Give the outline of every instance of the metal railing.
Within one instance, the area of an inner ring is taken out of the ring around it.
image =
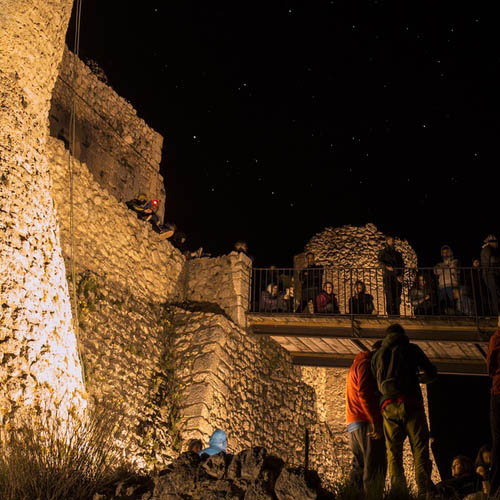
[[[253,268],[250,301],[250,312],[292,314],[332,314],[364,316],[383,315],[411,318],[426,316],[457,317],[489,317],[498,316],[500,307],[500,268],[462,267],[446,267],[439,265],[433,268],[397,268],[385,270],[378,268],[340,268],[317,266],[305,269],[281,268]]]

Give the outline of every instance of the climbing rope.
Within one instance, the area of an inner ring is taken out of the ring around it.
[[[76,276],[74,256],[74,186],[73,157],[76,147],[76,103],[75,92],[73,90],[72,97],[69,132],[70,138],[70,147],[68,153],[69,191],[69,218],[70,226],[69,230],[70,234],[70,261],[72,288],[73,304],[73,323],[77,346],[77,350],[81,367],[83,380],[86,380],[85,367],[81,350],[81,345],[79,335],[79,329],[78,312],[79,310],[77,292]],[[75,24],[74,53],[78,59],[79,54],[82,0],[76,0],[75,13]],[[73,64],[72,70],[73,88],[76,86],[77,69],[76,59]]]

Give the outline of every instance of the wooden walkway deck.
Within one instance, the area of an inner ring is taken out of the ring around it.
[[[489,338],[496,328],[497,318],[485,318],[481,319],[448,317],[402,319],[370,316],[366,317],[336,316],[298,314],[248,313],[247,317],[249,329],[256,335],[266,335],[289,351],[295,364],[309,366],[334,367],[349,367],[353,359],[359,352],[370,349],[372,344],[385,336],[385,329],[394,322],[401,324],[405,329],[411,341],[419,345],[437,367],[440,373],[468,375],[486,375],[485,361]]]

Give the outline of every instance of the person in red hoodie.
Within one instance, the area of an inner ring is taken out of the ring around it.
[[[492,496],[496,493],[500,486],[500,316],[499,316],[497,329],[490,339],[487,357],[487,363],[488,375],[492,380],[490,406],[490,419],[492,442],[492,465],[490,479],[491,488],[490,493]]]
[[[347,427],[350,437],[351,448],[353,453],[352,468],[350,475],[350,481],[353,485],[376,498],[382,498],[384,488],[387,465],[386,451],[383,430],[382,416],[379,407],[379,395],[376,382],[371,369],[371,357],[381,345],[381,340],[373,344],[371,351],[358,353],[349,370],[346,385],[346,405]]]

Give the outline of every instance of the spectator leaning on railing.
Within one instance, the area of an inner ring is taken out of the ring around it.
[[[372,314],[375,308],[374,306],[373,295],[366,293],[366,286],[362,281],[358,280],[355,284],[355,294],[349,299],[348,306],[349,314]]]
[[[430,315],[435,314],[436,307],[435,300],[435,293],[429,280],[424,274],[419,274],[415,283],[410,292],[410,300],[412,307],[413,305],[415,315]]]
[[[333,292],[333,284],[330,282],[325,282],[323,290],[316,298],[316,309],[318,313],[323,313],[339,314],[339,309],[336,296]]]

